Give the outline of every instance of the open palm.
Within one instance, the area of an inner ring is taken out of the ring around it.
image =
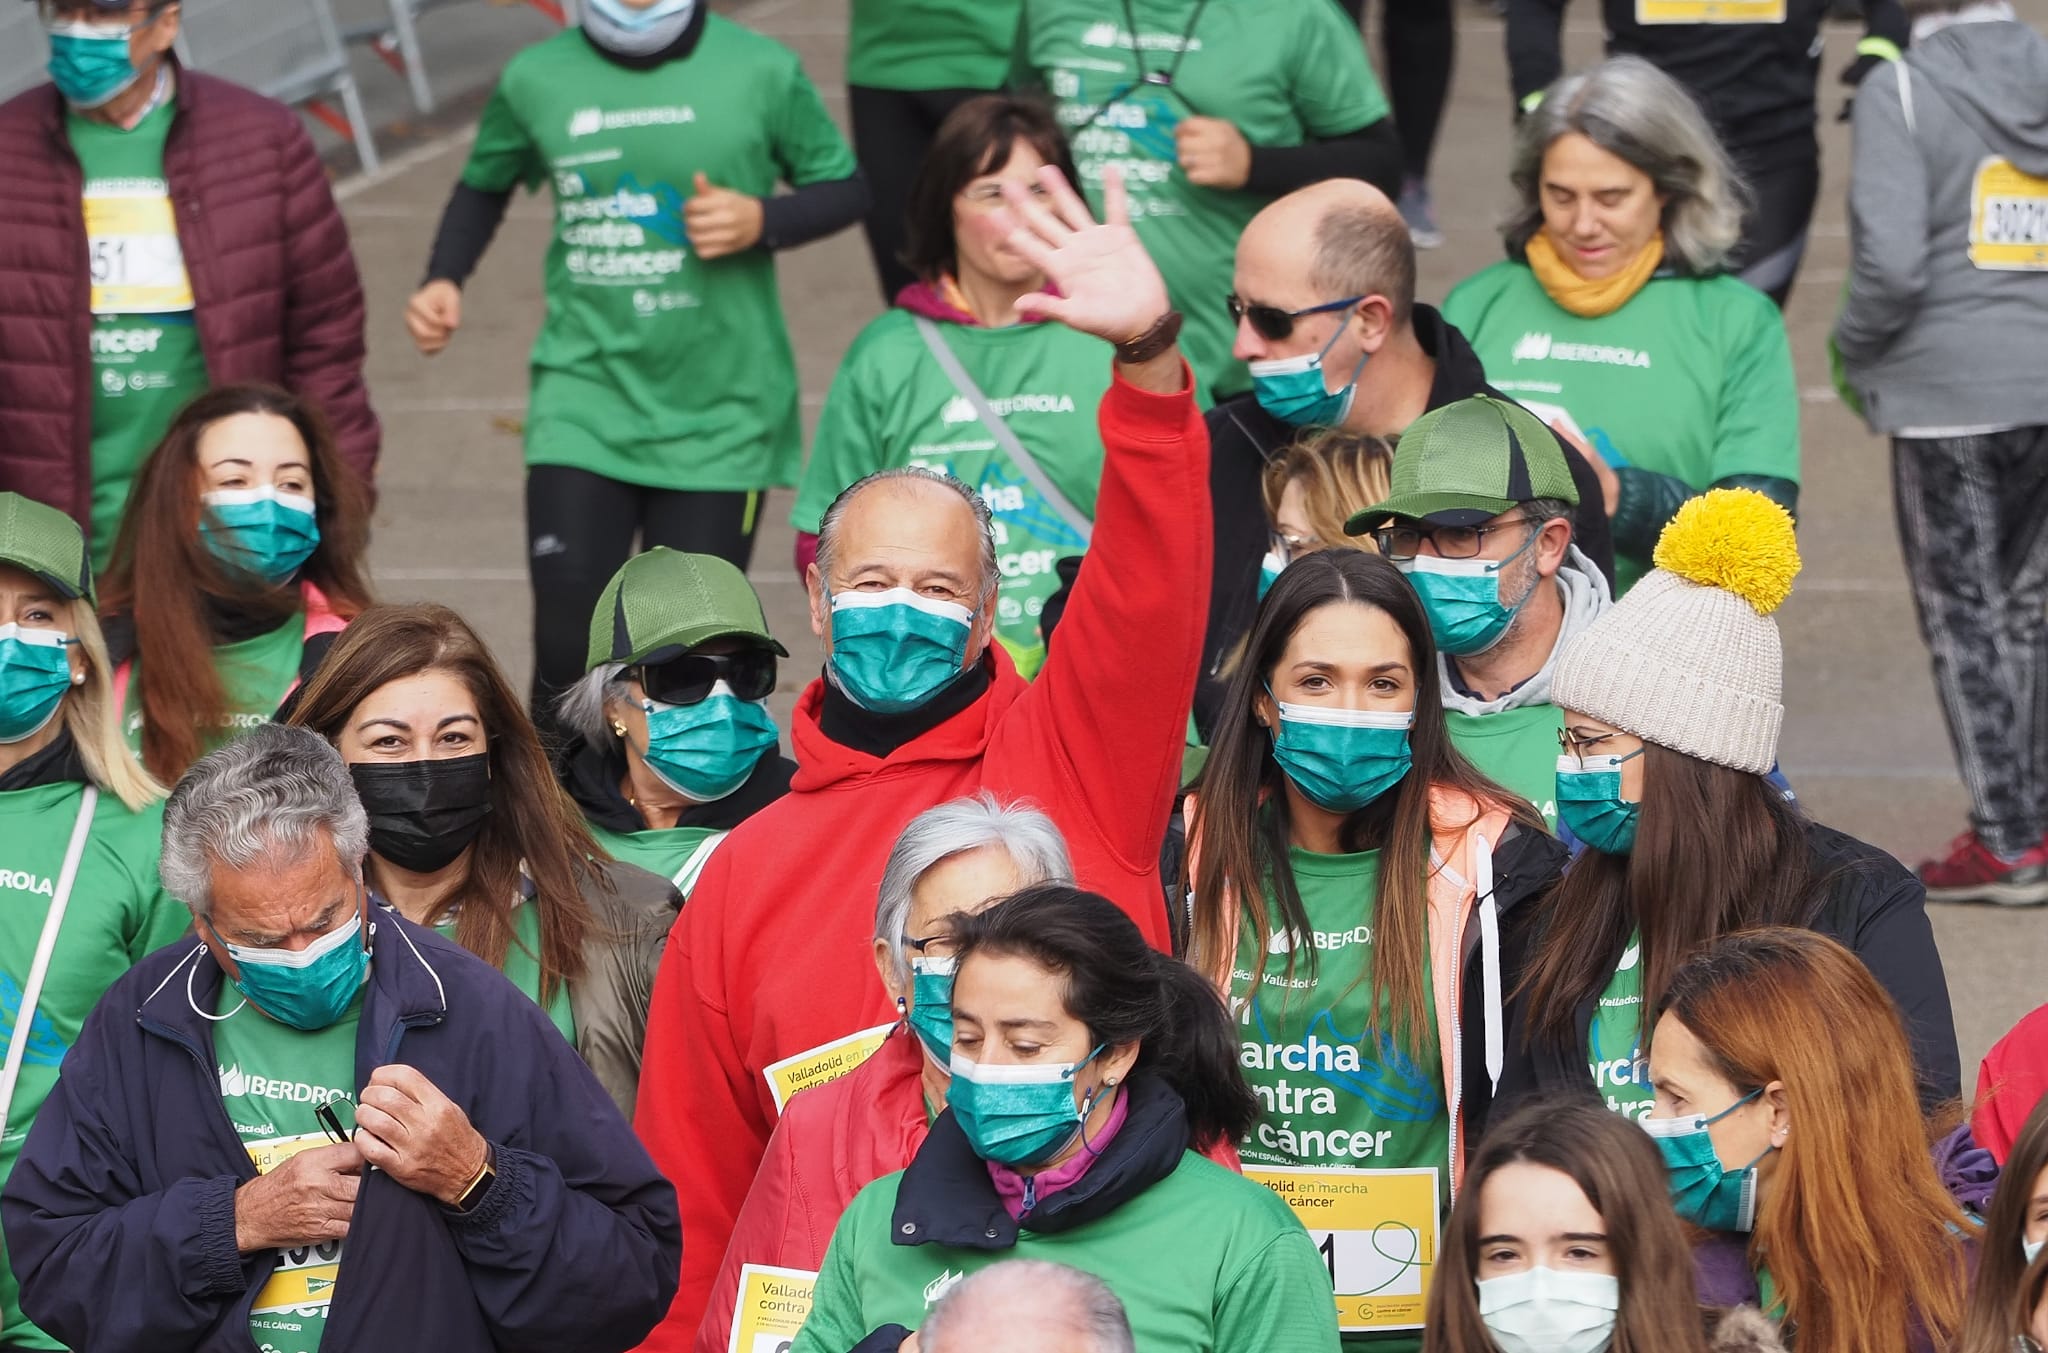
[[[1145,333],[1170,309],[1164,281],[1129,221],[1128,200],[1120,174],[1112,166],[1104,175],[1106,221],[1098,224],[1060,170],[1048,167],[1039,170],[1040,183],[1048,190],[1049,204],[1035,200],[1020,185],[1004,184],[1007,243],[1046,275],[1048,287],[1020,298],[1015,305],[1020,318],[1044,317],[1115,343],[1125,343]]]

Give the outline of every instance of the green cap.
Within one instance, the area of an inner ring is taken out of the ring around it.
[[[1345,525],[1346,534],[1365,535],[1393,517],[1449,526],[1474,526],[1534,499],[1559,499],[1576,506],[1580,497],[1557,435],[1532,413],[1511,401],[1478,394],[1428,411],[1398,438],[1391,468],[1391,496],[1353,515]]]
[[[42,579],[67,599],[83,599],[97,605],[83,533],[77,523],[57,509],[12,492],[0,493],[0,563],[16,566]]]
[[[788,651],[770,635],[760,601],[744,574],[735,565],[716,557],[655,547],[630,559],[610,580],[599,600],[592,619],[587,666],[665,660],[712,639],[735,636],[758,640],[785,658]]]

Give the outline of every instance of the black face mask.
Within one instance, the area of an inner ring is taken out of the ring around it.
[[[458,758],[356,764],[349,768],[360,800],[369,818],[371,850],[393,864],[416,873],[434,873],[455,859],[475,839],[492,808],[488,753]]]

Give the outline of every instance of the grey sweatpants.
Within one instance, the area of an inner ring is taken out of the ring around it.
[[[1893,438],[1893,477],[1901,543],[1925,642],[1963,780],[1971,799],[1971,825],[1986,846],[2010,858],[2036,846],[2048,832],[2048,427],[2034,427],[1945,440]]]

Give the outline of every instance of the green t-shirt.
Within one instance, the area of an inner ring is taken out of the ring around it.
[[[793,51],[713,14],[690,58],[638,71],[603,58],[576,29],[522,51],[509,63],[483,114],[462,182],[486,193],[549,184],[557,218],[543,276],[548,310],[531,355],[532,390],[525,437],[527,464],[572,466],[627,483],[669,490],[746,491],[793,484],[801,463],[796,372],[779,300],[774,257],[765,247],[704,263],[690,250],[682,214],[700,170],[714,186],[767,198],[781,180],[798,186],[849,177],[856,163]]]
[[[1022,0],[853,0],[847,66],[848,84],[893,90],[998,89],[1008,73]]]
[[[209,749],[270,720],[298,678],[304,651],[305,616],[296,615],[269,633],[213,648],[214,664],[225,688],[226,706],[221,730],[205,742]],[[133,662],[123,713],[123,729],[131,748],[140,751],[144,721],[140,687],[146,676],[140,655]]]
[[[1461,282],[1444,301],[1443,316],[1470,339],[1491,384],[1549,420],[1565,413],[1609,462],[1673,476],[1700,492],[1732,474],[1800,480],[1798,389],[1782,316],[1768,297],[1731,276],[1654,278],[1616,312],[1595,319],[1572,315],[1550,299],[1525,263],[1504,260]],[[1648,569],[1648,560],[1617,557],[1617,597]]]
[[[94,324],[90,342],[93,371],[91,464],[93,565],[96,572],[106,568],[135,475],[180,408],[207,385],[207,372],[193,316],[194,301],[163,167],[164,148],[177,108],[167,101],[129,131],[67,113],[66,134],[81,166]]]
[[[1451,1127],[1435,1020],[1427,1020],[1412,1051],[1389,1032],[1367,1032],[1373,1006],[1387,1007],[1370,980],[1380,852],[1326,855],[1291,847],[1288,858],[1311,932],[1299,938],[1276,926],[1262,956],[1252,916],[1245,916],[1232,982],[1233,1009],[1238,1013],[1243,1074],[1261,1101],[1261,1116],[1239,1148],[1245,1166],[1302,1166],[1367,1170],[1435,1167],[1440,1208],[1448,1205]],[[1419,1334],[1346,1335],[1346,1345],[1368,1345],[1382,1353],[1407,1353],[1420,1347]],[[1425,996],[1433,1001],[1434,984],[1425,963]],[[1295,951],[1292,977],[1287,971],[1290,950]]]
[[[344,1130],[354,1129],[356,1043],[363,1002],[360,992],[340,1021],[320,1031],[304,1032],[274,1021],[249,1004],[231,984],[223,983],[217,1012],[236,1011],[212,1026],[223,1106],[258,1172],[266,1174],[301,1152],[332,1144],[315,1115],[316,1106],[331,1102]],[[277,1268],[256,1296],[250,1319],[251,1336],[261,1353],[316,1353],[320,1346],[346,1242],[328,1241],[280,1251]]]
[[[1556,831],[1556,769],[1559,752],[1557,734],[1563,723],[1562,711],[1552,704],[1542,703],[1481,715],[1446,710],[1446,725],[1454,745],[1475,767],[1496,783],[1529,801],[1543,816],[1547,826]]]
[[[1082,535],[1049,506],[1006,452],[1002,451],[930,353],[910,314],[898,309],[871,322],[848,351],[828,395],[791,517],[798,529],[814,533],[835,495],[867,473],[912,464],[948,472],[979,489],[992,510],[1001,581],[996,634],[1027,678],[1037,673],[1046,652],[1038,624],[1044,603],[1059,589],[1055,560],[1084,552]],[[1111,352],[1104,342],[1056,324],[1019,325],[994,329],[940,323],[939,333],[996,411],[1071,505],[1092,520],[1103,460],[1096,410],[1111,380]]]
[[[667,879],[687,898],[710,853],[699,855],[699,850],[708,839],[725,837],[726,830],[704,827],[680,827],[661,829],[646,829],[629,833],[616,832],[592,822],[585,823],[600,845],[617,860],[634,865]]]
[[[156,870],[163,824],[160,803],[132,813],[114,795],[102,791],[28,1037],[17,1086],[0,1143],[0,1183],[11,1171],[30,1127],[56,1081],[61,1062],[93,1007],[111,984],[147,953],[179,939],[190,926],[190,913],[163,890]],[[11,1037],[83,795],[82,783],[64,782],[0,793],[0,1042]],[[0,1323],[8,1346],[56,1350],[63,1346],[31,1325],[19,1306],[19,1291],[10,1265],[0,1261]]]
[[[1643,993],[1640,936],[1633,933],[1613,975],[1599,998],[1589,1028],[1589,1066],[1596,1088],[1611,1110],[1639,1121],[1648,1116],[1655,1098],[1648,1065],[1641,1051]]]
[[[514,936],[501,970],[507,979],[545,1012],[571,1046],[575,1046],[576,1034],[567,983],[558,983],[549,1000],[542,1002],[541,941],[538,907],[530,897],[522,897],[514,910]],[[456,921],[449,920],[435,927],[440,934],[452,941],[456,938]]]
[[[1235,332],[1226,309],[1238,236],[1269,197],[1249,190],[1229,191],[1193,186],[1179,168],[1174,130],[1185,117],[1202,115],[1232,122],[1253,147],[1286,147],[1358,131],[1388,116],[1388,104],[1368,64],[1357,30],[1330,0],[1152,0],[1131,0],[1138,33],[1127,31],[1121,8],[1094,0],[1025,0],[1013,80],[1044,88],[1052,95],[1090,201],[1101,211],[1103,170],[1118,165],[1129,190],[1134,225],[1166,281],[1172,302],[1186,317],[1181,341],[1207,399],[1219,400],[1251,388],[1248,373],[1231,355]],[[1171,72],[1171,85],[1142,80]]]

